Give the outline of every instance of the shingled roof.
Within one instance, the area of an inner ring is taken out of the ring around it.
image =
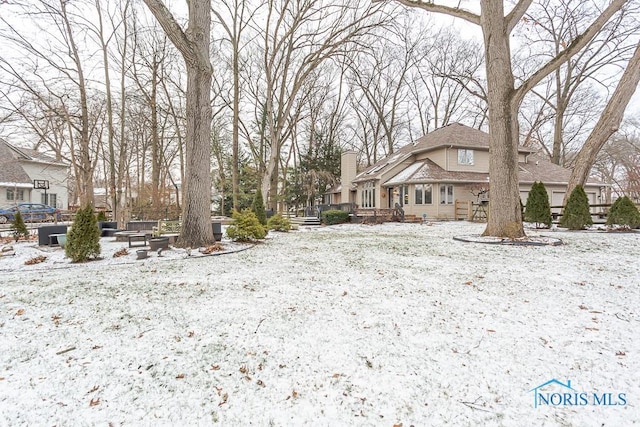
[[[398,185],[437,182],[465,182],[470,183],[487,182],[489,178],[489,173],[454,171],[446,171],[431,160],[427,159],[415,162],[387,181],[382,186],[394,186]],[[529,155],[527,163],[520,162],[518,165],[519,183],[532,183],[539,181],[545,184],[567,184],[571,173],[569,169],[552,163],[538,155]],[[593,185],[602,185],[600,181],[590,178],[587,183]]]
[[[480,130],[458,123],[453,123],[437,129],[423,136],[412,143],[404,146],[399,149],[394,153],[378,161],[358,174],[354,182],[364,181],[370,179],[373,175],[377,175],[383,173],[414,154],[422,152],[429,151],[442,147],[468,148],[471,149],[489,149],[489,134]],[[520,146],[518,151],[529,154],[536,151],[526,147]]]
[[[12,146],[0,138],[0,185],[4,186],[20,184],[25,185],[31,185],[31,179],[20,164],[20,155],[14,150]]]

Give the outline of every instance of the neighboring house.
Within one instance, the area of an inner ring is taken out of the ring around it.
[[[469,202],[481,205],[489,199],[489,134],[458,123],[454,123],[435,130],[372,165],[356,175],[356,152],[345,152],[342,159],[341,184],[328,192],[326,202],[334,204],[345,203],[355,203],[359,209],[383,209],[394,208],[397,204],[403,207],[405,214],[438,219],[452,219],[461,217],[456,212],[456,202],[469,206]],[[534,181],[541,181],[545,184],[552,207],[562,204],[571,170],[551,163],[528,148],[519,147],[518,161],[521,199],[524,204]],[[604,184],[590,181],[584,186],[591,204],[599,203]]]
[[[43,203],[57,208],[68,209],[68,196],[67,181],[69,173],[69,165],[33,150],[15,147],[4,140],[0,138],[0,206],[10,205],[22,202]],[[45,189],[34,189],[34,180],[47,181],[49,186],[45,193]]]

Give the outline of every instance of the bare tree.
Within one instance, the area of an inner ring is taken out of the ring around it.
[[[571,191],[578,185],[584,185],[600,150],[611,136],[617,131],[624,116],[624,112],[640,81],[640,43],[638,43],[634,54],[627,66],[617,86],[596,125],[578,154],[574,163],[568,185],[563,204],[565,204]]]
[[[352,89],[360,94],[359,101],[368,103],[381,132],[377,132],[375,144],[380,143],[384,155],[393,154],[397,140],[404,139],[400,136],[406,129],[406,124],[402,120],[405,116],[403,111],[408,95],[408,81],[411,71],[426,53],[419,41],[425,37],[414,37],[411,30],[413,23],[405,19],[401,20],[397,19],[396,24],[391,31],[394,37],[380,37],[377,43],[373,44],[370,49],[363,49],[356,54],[353,59],[347,63],[349,67],[348,81]]]
[[[211,0],[192,0],[188,2],[189,16],[187,29],[183,29],[161,0],[143,0],[159,22],[166,34],[183,56],[187,72],[187,123],[185,139],[186,147],[186,179],[184,183],[183,220],[180,242],[183,246],[198,247],[213,242],[213,233],[210,220],[211,178],[210,172],[211,156],[210,138],[212,113],[210,96],[212,77],[212,68],[209,56],[211,17]]]
[[[274,210],[276,209],[281,148],[289,133],[292,124],[291,119],[297,96],[304,82],[315,69],[326,60],[339,54],[344,54],[349,44],[357,41],[359,37],[368,33],[383,22],[384,16],[379,13],[380,8],[360,1],[342,1],[330,4],[320,4],[320,2],[286,0],[282,1],[268,0],[267,4],[266,19],[264,26],[262,55],[265,93],[264,102],[264,115],[269,145],[269,154],[262,185],[262,192],[266,201],[265,205]]]
[[[490,160],[491,200],[487,226],[483,234],[490,236],[517,238],[525,236],[521,213],[518,174],[518,156],[519,134],[518,111],[524,96],[542,80],[570,58],[585,47],[617,11],[625,4],[626,0],[614,0],[593,21],[583,32],[567,43],[567,47],[535,71],[531,76],[516,87],[511,57],[510,38],[512,31],[521,20],[531,5],[533,0],[519,0],[509,13],[505,13],[504,2],[496,0],[480,0],[480,13],[475,13],[459,7],[453,7],[437,4],[433,1],[425,2],[418,0],[396,0],[396,2],[428,11],[450,15],[480,26],[483,33],[487,83],[487,97],[489,113],[490,147]]]
[[[552,111],[553,133],[552,146],[549,150],[551,161],[557,164],[563,164],[563,154],[567,145],[582,134],[597,116],[593,106],[597,104],[594,86],[608,88],[606,71],[618,66],[624,66],[632,53],[635,46],[627,41],[637,32],[636,23],[632,21],[631,11],[623,9],[584,48],[564,64],[557,68],[547,79],[551,84],[546,86],[547,94],[540,93],[536,88],[532,92],[544,100],[544,106]],[[596,17],[599,11],[591,1],[571,0],[557,1],[545,0],[533,5],[523,19],[525,31],[518,32],[523,39],[523,47],[519,53],[524,65],[539,62],[557,55],[566,48],[569,42],[577,37],[582,26]],[[551,47],[548,51],[543,48]]]
[[[19,29],[0,17],[6,31],[4,39],[25,53],[18,62],[10,63],[10,58],[4,57],[0,59],[2,69],[14,77],[22,90],[28,93],[48,110],[49,114],[57,114],[65,123],[69,140],[70,157],[75,175],[76,191],[81,205],[94,204],[93,178],[97,149],[92,144],[91,135],[92,129],[88,82],[85,73],[83,53],[76,41],[77,33],[84,31],[84,27],[78,23],[77,15],[82,11],[69,9],[74,7],[64,0],[53,2],[39,0],[27,5],[21,5],[26,16],[30,18],[36,25],[40,25],[41,34],[46,34],[47,48],[38,44],[40,40],[32,41]],[[45,73],[52,73],[56,78],[50,76]],[[28,71],[23,70],[24,66]]]
[[[408,84],[411,101],[410,110],[415,110],[416,114],[409,117],[420,124],[416,127],[418,133],[417,137],[424,135],[431,130],[448,124],[453,121],[461,121],[476,110],[470,99],[471,96],[486,103],[486,95],[483,83],[478,75],[478,71],[482,68],[483,62],[482,52],[478,44],[469,40],[463,40],[449,28],[440,30],[432,35],[425,35],[421,49],[426,53],[412,69],[412,75]]]
[[[255,13],[260,9],[260,5],[252,7],[248,10],[248,2],[241,0],[230,0],[221,2],[226,10],[227,19],[225,19],[221,13],[215,9],[211,9],[226,33],[231,47],[231,58],[233,81],[232,112],[233,114],[232,125],[232,197],[233,209],[238,209],[239,175],[239,145],[240,123],[240,105],[241,87],[240,83],[241,79],[240,74],[242,41],[243,35],[251,22]]]

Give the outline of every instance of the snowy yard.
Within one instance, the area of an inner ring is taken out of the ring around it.
[[[0,258],[0,426],[69,425],[270,425],[475,426],[479,425],[620,426],[640,423],[640,269],[638,265],[640,233],[528,231],[561,238],[566,245],[537,247],[493,245],[453,241],[453,236],[481,233],[484,225],[458,222],[428,225],[402,224],[333,226],[276,235],[249,250],[222,256],[188,258],[181,253],[120,264],[107,260],[80,265],[22,265],[20,256]],[[572,391],[556,383],[542,388],[553,401],[544,405],[533,389],[553,379],[570,386]]]

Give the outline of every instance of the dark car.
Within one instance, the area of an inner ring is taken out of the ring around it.
[[[35,203],[20,203],[16,205],[3,207],[0,208],[0,224],[14,221],[16,213],[19,210],[24,221],[27,222],[35,222],[61,220],[60,210],[47,205]]]

